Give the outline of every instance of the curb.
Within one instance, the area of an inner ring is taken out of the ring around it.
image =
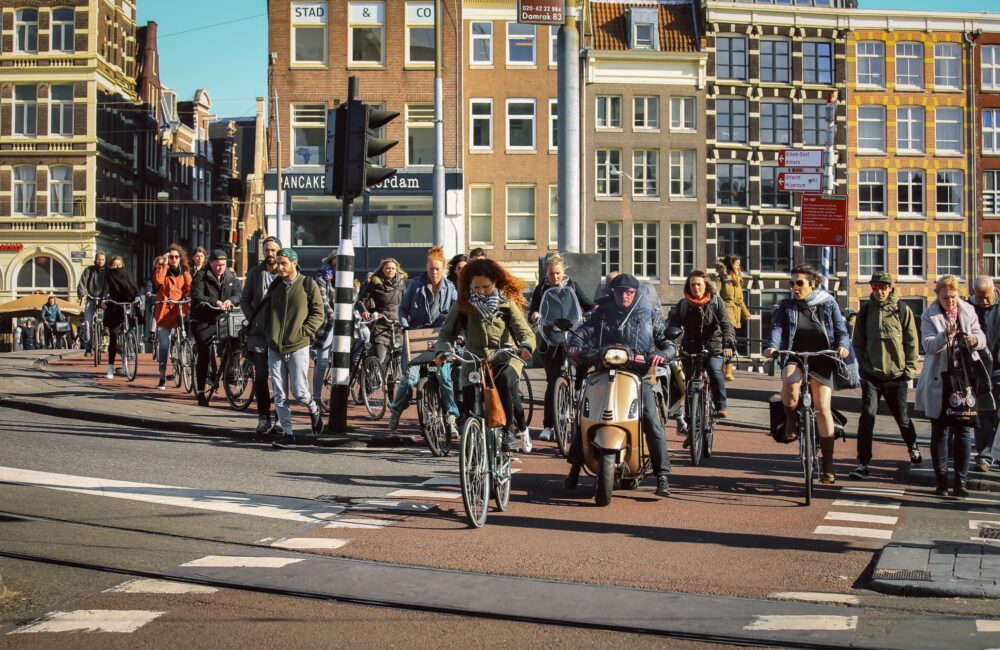
[[[936,487],[936,478],[930,462],[929,453],[923,465],[917,467],[905,466],[899,469],[896,476],[897,481],[903,484],[932,487]],[[968,475],[967,488],[972,491],[992,493],[1000,493],[1000,473],[996,472],[988,474],[970,471]],[[953,479],[953,472],[949,472],[949,487]]]
[[[986,599],[1000,598],[1000,579],[982,575],[978,569],[970,570],[960,564],[972,560],[976,565],[984,555],[994,558],[1000,554],[1000,548],[980,543],[946,540],[915,540],[888,543],[880,551],[869,587],[881,593],[910,597],[956,597]],[[889,574],[896,572],[895,578],[876,577],[880,570]],[[972,577],[955,577],[963,572]]]

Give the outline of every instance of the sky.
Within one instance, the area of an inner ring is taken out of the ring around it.
[[[156,21],[159,27],[160,74],[164,84],[174,89],[181,100],[191,100],[199,87],[207,89],[213,100],[213,113],[221,117],[253,116],[255,108],[255,97],[266,95],[267,41],[267,0],[138,0],[138,22]],[[916,11],[941,11],[944,7],[940,0],[859,0],[859,7],[866,9],[902,9]],[[1000,0],[958,0],[946,5],[949,10],[979,12],[988,11],[1000,13]]]

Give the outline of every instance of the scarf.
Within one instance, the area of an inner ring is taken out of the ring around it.
[[[167,266],[167,276],[176,277],[180,276],[182,272],[180,266]]]
[[[469,297],[469,302],[476,310],[484,321],[492,320],[496,314],[499,306],[500,298],[499,291],[495,288],[493,292],[488,296],[482,296],[474,292],[470,292]]]
[[[438,284],[436,292],[433,286],[428,279],[425,286],[430,296],[427,306],[427,310],[430,322],[434,322],[440,314],[441,310],[440,306],[442,298],[444,283],[442,279]]]
[[[125,302],[130,301],[137,297],[139,292],[136,284],[130,273],[123,268],[109,269],[107,277],[107,293],[111,300],[119,302]]]
[[[696,307],[703,307],[708,304],[708,303],[711,298],[711,293],[706,292],[703,297],[699,299],[694,297],[689,293],[685,291],[684,296],[687,301],[691,306]]]

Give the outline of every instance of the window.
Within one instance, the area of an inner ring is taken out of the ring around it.
[[[996,234],[983,234],[983,251],[984,273],[995,278],[1000,276],[1000,235]]]
[[[407,166],[432,165],[434,161],[435,149],[433,114],[433,104],[407,104],[405,108],[405,120],[407,148]]]
[[[925,248],[925,238],[923,233],[900,233],[898,237],[898,253],[897,274],[901,280],[905,278],[912,279],[923,279],[925,264],[924,260]]]
[[[940,88],[961,89],[961,49],[958,43],[937,43],[934,48],[934,62],[935,86]]]
[[[858,111],[858,147],[860,151],[885,152],[885,106],[859,106]]]
[[[1000,171],[986,171],[983,176],[983,207],[984,213],[992,215],[1000,215]]]
[[[658,186],[658,150],[644,150],[638,149],[633,151],[632,171],[633,181],[633,196],[655,197],[659,195]]]
[[[471,42],[470,55],[472,64],[488,65],[493,63],[493,22],[472,22],[470,27],[471,31]]]
[[[536,38],[535,25],[512,23],[507,23],[507,64],[535,65]]]
[[[858,261],[859,267],[858,274],[860,278],[870,278],[874,273],[887,270],[886,265],[886,251],[887,245],[885,233],[860,233],[859,238],[859,252]]]
[[[470,186],[470,241],[478,243],[489,242],[493,241],[492,228],[492,186]]]
[[[549,222],[549,233],[548,240],[550,249],[558,247],[558,222],[559,206],[558,185],[549,185]]]
[[[680,279],[685,278],[695,268],[695,223],[672,223],[670,227],[670,263],[669,270],[671,278]]]
[[[957,170],[938,170],[936,174],[936,208],[938,216],[945,215],[960,216],[962,211],[963,172]]]
[[[349,63],[365,65],[382,65],[384,58],[384,45],[385,41],[384,20],[384,2],[351,2],[348,9],[349,29],[349,48],[350,56]]]
[[[864,169],[859,171],[858,204],[858,209],[861,214],[876,215],[885,215],[886,170],[882,169]]]
[[[884,43],[879,41],[858,42],[856,49],[857,55],[857,85],[864,86],[885,87],[885,54]]]
[[[939,233],[937,237],[937,277],[950,275],[960,278],[964,276],[963,262],[964,240],[962,233]]]
[[[991,110],[982,110],[983,154],[1000,154],[1000,109],[995,109]]]
[[[760,43],[760,81],[768,83],[788,83],[790,79],[790,44],[788,40],[762,39]]]
[[[632,7],[629,11],[630,37],[630,49],[659,50],[659,35],[657,29],[659,19],[657,8]]]
[[[549,152],[558,150],[558,99],[549,99]]]
[[[18,272],[17,283],[17,290],[19,294],[30,294],[37,290],[46,293],[53,293],[65,297],[69,297],[69,286],[68,275],[65,268],[59,262],[48,256],[37,256],[24,264]]]
[[[743,143],[747,142],[747,101],[743,99],[720,99],[717,103],[717,130],[716,137],[719,142],[736,142]]]
[[[742,37],[732,36],[730,37],[719,37],[716,41],[716,76],[720,79],[746,80],[747,76],[747,40]]]
[[[72,168],[68,166],[54,166],[49,169],[49,213],[58,215],[73,216],[73,187]]]
[[[13,131],[14,135],[37,136],[37,86],[15,85],[14,98],[14,126]]]
[[[654,130],[659,129],[659,97],[655,96],[638,96],[633,98],[633,129],[647,129]]]
[[[981,49],[982,90],[1000,90],[1000,45],[987,46],[983,45]]]
[[[38,49],[38,13],[37,9],[18,9],[15,14],[15,41],[14,48],[16,52],[27,53],[37,53]]]
[[[896,44],[896,86],[910,88],[923,88],[923,44],[912,42],[904,42]]]
[[[899,215],[922,215],[924,208],[923,190],[924,186],[924,172],[920,170],[902,170],[897,172],[897,211]]]
[[[788,290],[766,290],[761,292],[760,297],[760,309],[761,331],[764,333],[769,333],[772,326],[773,316],[776,308],[780,302],[789,296]]]
[[[761,102],[760,107],[760,138],[762,144],[791,144],[791,105],[786,102]]]
[[[36,214],[36,168],[32,166],[14,166],[14,192],[13,215],[32,216]]]
[[[435,3],[429,2],[406,2],[406,47],[408,64],[433,64],[435,60],[435,41],[434,12]]]
[[[837,248],[831,247],[828,248],[820,246],[803,245],[803,262],[812,266],[822,275],[823,274],[824,262],[823,258],[824,250],[830,250],[830,256],[827,261],[827,266],[828,274],[836,269],[836,254]]]
[[[323,165],[325,161],[327,109],[324,104],[293,104],[291,108],[292,112],[293,150],[292,161],[293,166],[310,166]]]
[[[696,127],[696,98],[692,97],[673,97],[670,101],[670,126],[671,130],[676,130],[693,131]]]
[[[828,85],[833,84],[833,44],[829,42],[815,41],[808,41],[803,44],[803,70],[805,83]]]
[[[507,149],[535,149],[535,99],[507,99]]]
[[[595,194],[599,196],[621,196],[620,158],[622,150],[614,149],[597,149],[596,154],[596,170],[595,179],[596,185]]]
[[[51,20],[52,20],[50,32],[50,50],[61,52],[73,52],[75,49],[75,11],[71,8],[57,8],[52,11]]]
[[[695,168],[695,151],[670,151],[670,197],[691,198],[695,197],[695,186],[694,182]]]
[[[827,142],[827,130],[826,105],[817,103],[802,103],[803,115],[803,141],[805,145],[814,146],[826,146]]]
[[[560,26],[555,25],[550,26],[549,45],[549,63],[550,67],[557,67],[558,63],[558,35]]]
[[[937,108],[935,115],[935,153],[962,153],[962,138],[963,108]]]
[[[52,85],[50,89],[50,104],[49,131],[50,135],[73,136],[73,85]]]
[[[595,248],[601,259],[601,275],[606,278],[610,273],[621,271],[621,222],[597,221],[596,226],[596,235]]]
[[[327,57],[327,24],[328,18],[327,3],[307,2],[293,2],[292,7],[291,40],[292,60],[293,64],[325,64]],[[351,14],[352,18],[360,11],[355,7],[361,3],[351,3]],[[364,3],[367,12],[375,4],[381,5],[381,3]]]
[[[507,186],[507,241],[513,243],[533,243],[535,239],[535,186]]]
[[[774,166],[761,166],[760,171],[761,207],[791,209],[791,193],[778,190],[778,167]]]
[[[742,260],[742,269],[744,273],[748,273],[747,266],[749,259],[749,229],[745,227],[719,227],[717,230],[717,256],[734,255],[739,256]]]
[[[621,96],[598,96],[596,100],[596,128],[621,128]]]
[[[747,165],[740,163],[718,163],[716,166],[717,206],[747,207]]]
[[[635,222],[633,226],[633,275],[642,278],[658,278],[658,224],[653,222]]]
[[[761,229],[761,271],[772,273],[786,273],[791,269],[792,246],[792,232],[788,229],[772,229]]]
[[[922,152],[924,148],[924,108],[916,106],[897,107],[897,149],[902,152]]]
[[[493,107],[491,99],[470,99],[471,123],[471,149],[492,149],[493,118]]]

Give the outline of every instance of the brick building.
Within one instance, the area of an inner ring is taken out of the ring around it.
[[[975,65],[971,79],[974,107],[970,120],[972,128],[970,173],[977,183],[973,188],[970,203],[974,209],[974,218],[978,233],[979,254],[973,273],[986,273],[1000,280],[1000,17],[988,20],[979,18],[976,27],[987,26],[979,36],[972,35],[975,45],[971,58]]]

